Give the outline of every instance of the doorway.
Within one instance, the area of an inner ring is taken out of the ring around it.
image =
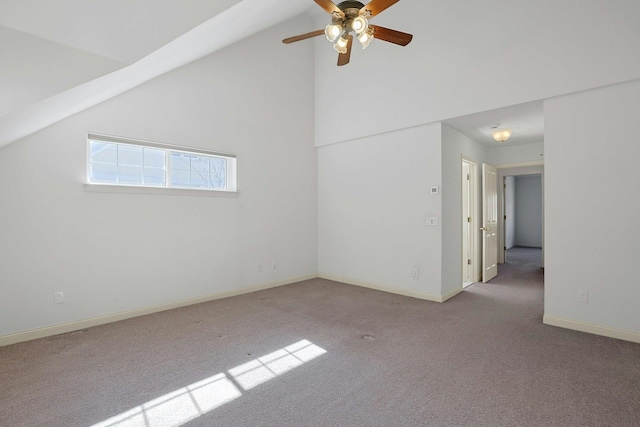
[[[500,170],[502,189],[499,193],[501,197],[500,210],[501,208],[500,219],[502,223],[499,229],[501,235],[500,240],[499,263],[510,263],[509,259],[519,252],[511,249],[522,248],[531,248],[540,250],[542,255],[539,266],[544,268],[544,165],[533,167],[514,167]]]

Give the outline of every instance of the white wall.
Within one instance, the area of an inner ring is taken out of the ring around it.
[[[516,245],[516,232],[515,228],[516,224],[516,193],[515,176],[507,176],[504,180],[505,184],[504,197],[505,197],[504,206],[505,211],[503,215],[506,215],[504,230],[505,228],[505,241],[503,246],[510,249]]]
[[[313,133],[313,50],[303,45],[286,46],[276,41],[292,34],[304,32],[311,24],[309,18],[301,17],[154,80],[109,101],[71,117],[0,150],[0,292],[3,296],[0,314],[0,335],[64,323],[317,273],[317,167]],[[84,191],[86,137],[88,131],[237,153],[239,197],[233,198],[92,193]],[[53,291],[64,291],[65,304],[53,305]],[[264,265],[262,272],[256,272],[257,261]],[[272,259],[278,262],[276,271],[270,268]]]
[[[640,14],[640,3],[636,0],[581,0],[578,7],[575,0],[495,0],[487,3],[462,0],[440,1],[401,1],[373,19],[372,23],[414,34],[414,41],[404,48],[377,40],[366,50],[354,49],[350,65],[336,68],[336,54],[328,40],[316,38],[316,145],[323,145],[416,125],[551,97],[628,80],[640,78],[640,28],[636,19]],[[347,120],[334,120],[344,98],[353,98],[363,108],[349,108]],[[315,24],[326,25],[326,17]]]
[[[441,226],[427,227],[425,221],[427,216],[441,216],[442,208],[441,196],[429,195],[430,186],[441,186],[441,124],[432,124],[345,143],[325,146],[318,149],[318,269],[320,275],[350,282],[366,283],[398,292],[422,296],[439,296],[441,292]],[[418,278],[413,278],[410,271],[416,265],[420,272]]]
[[[4,27],[0,25],[0,85],[0,116],[7,114],[32,103],[121,68],[124,64],[107,58]]]
[[[549,316],[587,324],[635,332],[636,340],[640,335],[640,317],[638,309],[640,298],[637,261],[640,257],[640,223],[637,218],[638,194],[637,164],[640,157],[638,138],[640,134],[640,81],[545,101],[545,237],[546,259],[545,282],[545,322]],[[589,303],[577,302],[580,289],[589,292]]]
[[[447,295],[462,287],[462,226],[461,222],[462,214],[462,184],[461,180],[462,172],[462,157],[476,164],[476,189],[479,202],[481,201],[482,163],[486,161],[487,149],[483,146],[446,124],[442,124],[442,257],[442,294]],[[477,255],[475,267],[475,274],[479,277],[481,269],[481,244],[482,234],[480,230],[481,224],[481,203],[477,204],[475,216],[476,223],[475,248]]]
[[[542,175],[524,175],[515,177],[516,188],[515,193],[516,202],[515,209],[515,234],[516,246],[542,248]]]
[[[544,162],[544,142],[529,144],[509,146],[508,142],[495,148],[488,149],[488,163],[498,167],[508,165],[514,165],[523,163]]]

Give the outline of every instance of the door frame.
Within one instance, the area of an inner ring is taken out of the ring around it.
[[[499,182],[503,183],[503,178],[509,176],[514,176],[542,174],[542,201],[543,211],[542,226],[543,238],[542,236],[543,254],[542,266],[544,269],[544,261],[545,243],[544,239],[545,229],[545,220],[544,209],[545,203],[544,180],[544,160],[539,161],[510,164],[496,166],[499,176]],[[502,185],[498,192],[498,245],[499,243],[498,260],[498,264],[504,264],[505,260],[505,226],[504,217],[505,213],[504,208],[504,186]]]
[[[469,196],[472,207],[472,212],[470,226],[472,231],[470,244],[472,248],[471,255],[471,270],[472,274],[471,281],[474,283],[480,281],[480,276],[481,264],[480,259],[481,251],[480,247],[481,243],[481,238],[479,230],[479,226],[481,217],[481,198],[478,191],[480,191],[478,162],[471,158],[461,154],[461,171],[460,175],[461,179],[460,195],[461,205],[461,212],[464,205],[464,192],[462,187],[465,183],[462,180],[462,162],[470,164],[470,189]],[[461,251],[463,252],[464,244],[464,225],[461,214],[460,223],[461,234],[460,237]],[[465,260],[466,254],[462,253],[461,260]],[[458,267],[462,270],[463,264]],[[461,277],[465,276],[463,271]]]

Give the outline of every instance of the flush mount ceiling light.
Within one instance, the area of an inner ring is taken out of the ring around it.
[[[333,47],[339,53],[338,66],[349,64],[353,39],[353,32],[361,45],[365,50],[375,38],[402,46],[407,46],[411,42],[413,35],[386,28],[369,24],[369,20],[378,14],[399,1],[400,0],[372,0],[366,5],[358,1],[344,1],[336,5],[330,0],[313,0],[332,16],[332,22],[326,26],[324,30],[319,30],[297,36],[284,39],[283,43],[287,44],[311,38],[324,34],[329,41],[334,43]]]
[[[499,126],[501,125],[494,125],[496,126],[492,126],[492,135],[495,141],[502,143],[506,142],[512,135],[512,129],[500,129]]]

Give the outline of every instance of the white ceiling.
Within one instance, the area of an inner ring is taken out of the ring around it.
[[[542,100],[522,104],[449,119],[444,122],[474,140],[488,147],[519,145],[544,142],[544,125],[543,104]],[[508,128],[513,130],[512,138],[502,144],[498,144],[492,137],[492,131],[491,127],[499,124],[499,128]]]
[[[241,1],[240,0],[35,0],[0,0],[0,25],[27,33],[116,60],[126,64],[131,64],[158,49],[188,31]]]
[[[94,52],[109,44],[109,35],[126,32],[129,36],[118,39],[109,55],[130,59],[140,55],[144,56],[130,65],[6,114],[0,117],[0,147],[15,141],[54,123],[118,95],[158,76],[194,61],[309,10],[310,0],[224,0],[206,1],[217,6],[207,8],[204,0],[92,0],[0,0],[0,18],[9,21],[7,14],[14,16],[24,29],[63,39],[69,38],[69,43],[82,44],[84,49]],[[193,5],[201,5],[211,13],[218,8],[221,12],[212,16],[196,16]],[[173,23],[172,16],[188,16],[193,21],[205,21],[193,28],[184,19],[178,18],[179,25]],[[100,32],[95,37],[86,34],[87,42],[83,42],[83,32]],[[76,29],[77,21],[85,21],[80,32]],[[189,13],[179,14],[178,9],[190,9]],[[84,9],[83,3],[90,3],[91,7]],[[182,34],[172,40],[170,34]],[[146,32],[157,33],[153,38]],[[29,17],[29,7],[34,14]],[[86,27],[86,22],[95,23]]]
[[[318,22],[323,22],[328,15],[310,0],[37,0],[0,0],[0,25],[133,65],[36,103],[19,111],[0,117],[0,146],[15,140],[54,122],[105,100],[156,76],[201,57],[260,30],[306,11]],[[544,129],[541,101],[450,119],[445,122],[475,140],[489,147],[497,146],[490,135],[490,126],[498,123],[514,130],[513,137],[504,145],[514,145],[542,142]]]

